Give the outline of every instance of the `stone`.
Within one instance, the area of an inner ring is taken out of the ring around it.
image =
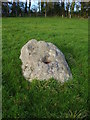
[[[62,52],[53,44],[48,42],[42,41],[38,41],[34,39],[33,39],[28,42],[22,47],[21,52],[20,58],[22,62],[22,68],[23,76],[24,76],[26,80],[31,81],[34,79],[41,80],[47,80],[51,78],[55,78],[53,79],[60,81],[61,83],[67,81],[67,80],[72,78],[72,73],[71,75],[70,69],[68,65]]]

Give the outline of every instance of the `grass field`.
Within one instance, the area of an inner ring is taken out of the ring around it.
[[[72,19],[55,17],[53,18],[3,18],[2,23],[2,42],[3,46],[2,47],[2,57],[3,57],[2,61],[3,69],[2,68],[3,76],[3,82],[2,80],[3,86],[3,97],[2,101],[3,105],[2,110],[3,108],[3,118],[27,118],[31,117],[44,118],[86,118],[88,115],[87,105],[88,89],[88,20],[86,19]],[[23,76],[22,77],[21,62],[19,58],[20,54],[21,47],[32,38],[39,40],[43,40],[51,42],[55,44],[64,54],[67,61],[69,65],[73,76],[73,80],[70,80],[62,85],[55,80],[52,79],[48,81],[39,81],[35,80],[31,83],[25,80]]]

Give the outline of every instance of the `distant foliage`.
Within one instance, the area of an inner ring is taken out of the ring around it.
[[[44,17],[51,16],[59,16],[72,18],[73,17],[82,17],[86,18],[88,17],[88,13],[90,6],[90,2],[75,2],[69,3],[71,2],[65,2],[67,3],[60,1],[62,2],[38,2],[38,4],[36,7],[34,4],[32,8],[31,5],[31,0],[29,0],[29,4],[28,6],[27,0],[26,0],[25,4],[24,2],[21,2],[18,0],[17,1],[16,3],[15,0],[12,1],[14,2],[6,2],[8,3],[3,2],[2,5],[2,16],[6,16],[7,17],[11,16],[13,17],[28,16],[46,16]]]

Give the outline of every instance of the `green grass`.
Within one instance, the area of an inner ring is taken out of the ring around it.
[[[2,42],[3,46],[2,53],[3,58],[2,60],[3,70],[2,68],[3,76],[3,92],[3,97],[2,101],[3,105],[2,110],[3,108],[3,118],[25,118],[29,117],[46,118],[86,118],[88,115],[87,105],[88,89],[88,20],[86,19],[70,19],[64,18],[54,17],[52,18],[3,18],[2,23]],[[41,81],[33,80],[32,83],[26,81],[22,75],[21,64],[21,62],[19,58],[22,46],[32,38],[39,40],[43,40],[48,41],[53,43],[63,52],[68,63],[70,67],[73,77],[73,79],[63,84],[59,83],[55,80],[51,79],[48,81]]]

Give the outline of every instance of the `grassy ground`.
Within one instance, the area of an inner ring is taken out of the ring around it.
[[[3,70],[2,68],[3,76],[3,118],[18,118],[16,117],[22,118],[33,117],[42,118],[46,117],[47,118],[85,118],[87,115],[87,107],[88,85],[88,20],[86,19],[69,19],[65,18],[63,19],[58,17],[56,18],[3,18],[2,25],[3,25],[2,34],[3,53],[2,51],[3,59],[2,60]],[[38,40],[43,40],[48,41],[53,43],[63,52],[70,67],[73,76],[73,80],[69,81],[62,85],[56,81],[52,79],[48,81],[42,81],[42,82],[35,80],[31,83],[27,81],[26,81],[22,75],[21,66],[21,62],[19,58],[22,46],[32,38],[34,38]]]

